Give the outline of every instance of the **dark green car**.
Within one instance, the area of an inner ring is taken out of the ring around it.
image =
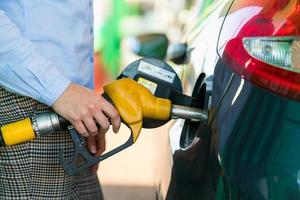
[[[300,0],[273,0],[267,1],[247,0],[214,1],[198,17],[198,22],[186,22],[194,24],[188,28],[188,32],[182,41],[186,43],[187,53],[185,61],[181,64],[184,69],[184,75],[183,84],[186,89],[186,93],[202,100],[202,109],[209,110],[210,120],[207,124],[178,120],[170,131],[170,137],[173,153],[173,163],[172,177],[168,192],[167,199],[181,199],[185,200],[204,199],[256,199],[295,200],[300,199],[300,66]]]

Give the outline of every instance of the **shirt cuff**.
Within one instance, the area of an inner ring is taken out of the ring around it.
[[[45,95],[41,95],[44,97],[38,101],[44,103],[49,106],[51,107],[55,102],[63,93],[71,83],[72,82],[68,79],[61,79],[57,84],[53,84],[52,87],[47,90]]]

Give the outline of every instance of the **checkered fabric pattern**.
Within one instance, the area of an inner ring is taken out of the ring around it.
[[[60,149],[64,149],[66,158],[71,159],[74,147],[70,136],[66,130],[55,134],[34,140],[34,141],[10,147],[0,147],[0,199],[28,199],[32,200],[37,199],[87,199],[92,200],[103,199],[101,188],[96,175],[91,174],[88,170],[80,175],[71,177],[66,174],[60,164],[58,156]],[[26,118],[38,113],[49,112],[50,108],[32,99],[14,94],[7,91],[0,87],[0,126]]]

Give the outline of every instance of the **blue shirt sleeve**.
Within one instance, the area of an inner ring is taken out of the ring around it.
[[[67,77],[60,73],[57,67],[46,58],[40,54],[36,46],[29,40],[23,37],[17,26],[8,18],[3,10],[0,10],[0,86],[1,86],[10,91],[15,93],[33,98],[40,102],[50,106],[53,104],[68,86],[71,82]]]

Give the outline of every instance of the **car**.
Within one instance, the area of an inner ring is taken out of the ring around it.
[[[186,93],[203,100],[203,109],[209,110],[210,119],[207,124],[196,123],[185,120],[178,120],[170,131],[171,142],[173,149],[173,171],[167,199],[300,199],[300,165],[299,152],[300,148],[299,87],[300,76],[299,72],[300,46],[299,40],[300,20],[299,1],[287,0],[256,1],[243,0],[215,1],[212,5],[212,11],[189,32],[185,38],[187,48],[195,48],[188,56],[188,64],[184,64],[185,68],[183,83],[186,89]]]

